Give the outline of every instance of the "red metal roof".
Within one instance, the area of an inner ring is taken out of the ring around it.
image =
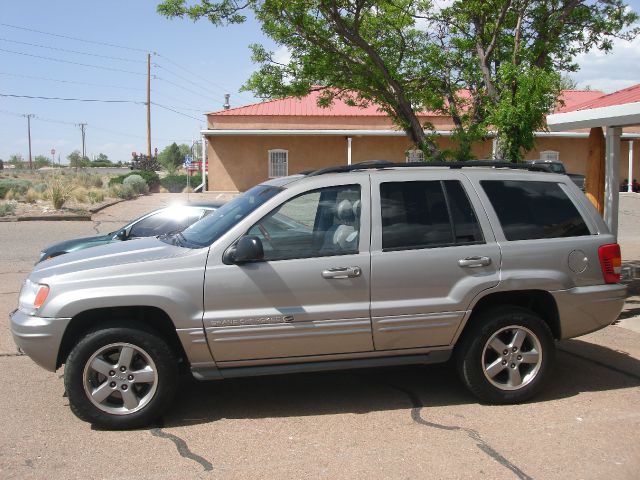
[[[344,116],[363,117],[378,116],[388,116],[385,112],[379,109],[377,105],[371,104],[364,108],[349,105],[337,98],[331,107],[325,108],[318,106],[317,101],[321,91],[314,91],[304,97],[288,97],[209,113],[208,115],[223,116]],[[566,105],[557,111],[562,113],[575,106],[602,96],[603,92],[599,91],[575,90],[564,90],[560,97]],[[420,112],[420,116],[439,115],[432,112]]]
[[[640,84],[637,84],[609,94],[603,94],[596,98],[574,105],[571,107],[566,107],[559,111],[562,113],[572,111],[582,110],[620,105],[629,103],[640,102]]]

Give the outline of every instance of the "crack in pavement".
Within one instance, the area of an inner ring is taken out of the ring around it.
[[[421,417],[421,410],[425,406],[417,395],[411,391],[392,384],[385,384],[388,386],[405,394],[409,399],[412,405],[411,416],[415,423],[429,427],[447,431],[461,431],[465,433],[475,442],[477,447],[493,459],[506,468],[510,470],[521,480],[534,480],[528,475],[498,452],[486,442],[476,430],[469,428],[453,425],[446,425],[440,424],[426,420]]]
[[[102,222],[103,221],[93,221],[93,228],[94,230],[98,235],[102,233],[98,230],[98,228]]]
[[[594,359],[589,357],[578,354],[564,348],[556,347],[556,349],[562,352],[595,364],[599,366],[621,374],[635,379],[640,381],[640,375],[627,371]]]
[[[205,471],[209,471],[213,470],[213,466],[211,462],[200,456],[192,452],[189,448],[185,440],[173,434],[163,431],[164,425],[164,421],[160,420],[158,421],[159,426],[150,430],[150,433],[155,436],[161,438],[165,438],[171,440],[175,445],[179,454],[183,457],[194,461],[201,465]]]
[[[18,352],[16,353],[0,353],[0,357],[14,357],[25,356],[25,354],[23,353]]]

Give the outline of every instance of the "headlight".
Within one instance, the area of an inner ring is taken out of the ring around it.
[[[35,314],[45,301],[49,292],[49,286],[35,283],[27,279],[22,287],[19,298],[19,309],[24,313],[31,315]]]

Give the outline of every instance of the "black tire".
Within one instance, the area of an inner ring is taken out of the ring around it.
[[[169,405],[175,395],[178,379],[178,363],[175,353],[157,333],[141,328],[113,326],[91,332],[82,338],[74,347],[68,357],[65,365],[64,382],[72,412],[79,418],[101,428],[112,429],[129,429],[145,426],[157,419]],[[102,389],[108,396],[101,401],[98,389]],[[125,405],[125,393],[129,404]],[[96,397],[89,395],[91,390]]]
[[[524,402],[538,393],[550,371],[555,357],[555,343],[548,324],[531,310],[515,306],[504,306],[483,312],[473,319],[473,323],[468,330],[464,332],[456,351],[456,363],[460,377],[469,390],[483,402],[495,404],[506,404]],[[520,338],[525,338],[518,349],[517,345]],[[538,352],[537,362],[533,363]],[[512,343],[507,342],[511,337]]]

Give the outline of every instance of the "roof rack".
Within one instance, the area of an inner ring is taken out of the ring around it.
[[[459,169],[469,167],[480,167],[503,168],[536,171],[540,171],[540,168],[530,164],[499,161],[473,160],[466,161],[434,162],[420,162],[400,163],[383,160],[374,160],[348,165],[333,166],[315,170],[310,170],[299,173],[308,176],[316,176],[331,173],[341,173],[359,170],[397,168],[428,167],[442,167],[454,169]]]

